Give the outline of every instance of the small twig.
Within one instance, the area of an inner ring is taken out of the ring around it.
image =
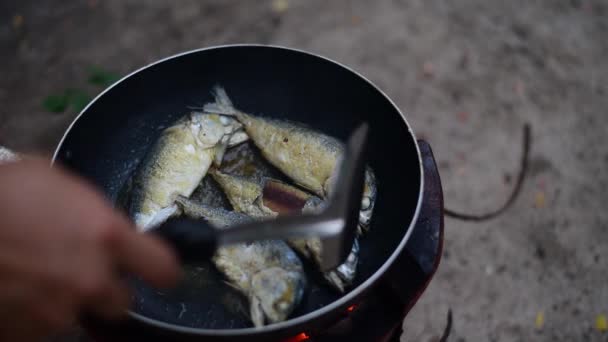
[[[451,332],[452,324],[452,313],[451,309],[448,309],[447,318],[447,323],[443,333],[439,341],[440,342],[447,342],[449,336]]]
[[[446,208],[444,211],[447,216],[466,221],[477,221],[477,222],[491,219],[501,214],[511,206],[519,194],[528,168],[528,161],[531,142],[531,129],[529,124],[525,124],[523,131],[523,149],[520,168],[516,183],[511,194],[505,203],[499,209],[480,215],[461,213]]]

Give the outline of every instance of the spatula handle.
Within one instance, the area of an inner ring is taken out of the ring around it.
[[[158,227],[150,230],[149,232],[158,236],[174,248],[183,263],[190,263],[207,260],[212,257],[217,247],[217,231],[203,220],[199,220],[182,217],[170,219]]]

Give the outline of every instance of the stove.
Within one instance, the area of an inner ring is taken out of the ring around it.
[[[443,242],[443,196],[439,174],[429,145],[423,141],[419,141],[425,173],[423,200],[418,219],[406,246],[382,279],[355,305],[350,306],[338,320],[319,333],[303,332],[280,342],[290,342],[369,341],[388,342],[399,341],[402,331],[402,321],[424,292],[438,267],[442,252]],[[128,329],[101,327],[92,327],[95,342],[145,340],[149,342],[168,340],[160,336],[143,336],[141,331],[133,332]]]

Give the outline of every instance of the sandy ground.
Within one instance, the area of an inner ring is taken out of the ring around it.
[[[605,1],[567,0],[526,1],[464,0],[453,2],[434,0],[390,1],[300,0],[282,1],[273,9],[271,1],[87,1],[22,1],[0,5],[0,143],[22,151],[49,152],[75,113],[50,114],[41,107],[42,99],[66,87],[86,85],[86,69],[95,64],[123,74],[159,58],[189,49],[218,44],[244,42],[279,44],[309,50],[343,62],[367,76],[396,101],[419,136],[428,140],[434,149],[440,168],[448,208],[477,213],[499,206],[510,192],[518,165],[522,124],[529,121],[533,130],[530,172],[515,206],[497,219],[476,224],[447,219],[445,247],[442,264],[427,292],[405,321],[403,341],[436,341],[443,328],[448,307],[455,313],[451,341],[608,341],[608,334],[596,328],[597,315],[608,315],[608,246],[607,175],[608,91],[608,6]],[[99,92],[97,88],[85,86],[89,92]]]

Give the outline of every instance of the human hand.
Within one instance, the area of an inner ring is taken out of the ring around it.
[[[163,244],[153,237],[135,232],[130,221],[112,209],[105,199],[86,183],[58,167],[49,168],[47,160],[28,160],[0,166],[0,340],[23,341],[37,339],[70,327],[84,310],[108,318],[116,318],[122,316],[129,304],[128,289],[115,271],[119,269],[139,276],[156,286],[169,286],[177,280],[179,271],[176,256]]]

